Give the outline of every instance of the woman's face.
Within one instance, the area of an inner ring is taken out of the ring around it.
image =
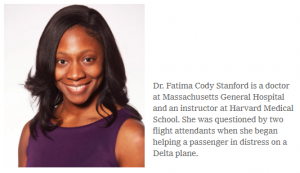
[[[56,54],[56,64],[55,71],[56,87],[63,93],[64,101],[66,101],[65,99],[77,105],[85,103],[88,99],[97,89],[100,85],[102,81],[103,77],[103,49],[101,44],[94,38],[86,34],[86,28],[79,26],[74,26],[66,31],[63,35],[59,43]]]

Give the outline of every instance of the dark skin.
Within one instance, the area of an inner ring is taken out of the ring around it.
[[[63,103],[58,106],[55,111],[55,116],[59,118],[50,120],[55,124],[62,119],[61,127],[76,127],[86,125],[102,119],[97,112],[95,108],[97,99],[101,93],[97,91],[103,79],[103,49],[101,44],[94,38],[86,34],[86,29],[80,26],[74,26],[65,32],[61,39],[57,50],[55,76],[57,88],[63,93]],[[144,127],[142,123],[134,119],[129,119],[124,122],[119,131],[117,138],[115,150],[115,154],[118,162],[121,167],[144,167]],[[19,145],[19,167],[23,167],[26,166],[27,158],[26,150],[30,134],[28,122],[23,129]],[[103,106],[104,110],[98,109],[102,115],[107,116],[111,114],[110,110],[109,110]],[[117,110],[122,109],[122,107],[116,104]]]

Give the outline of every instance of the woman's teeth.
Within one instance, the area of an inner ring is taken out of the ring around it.
[[[80,93],[84,91],[87,87],[87,85],[73,86],[66,85],[66,86],[69,90],[70,91],[76,93]]]
[[[85,86],[86,85],[82,85],[80,86],[75,87],[73,86],[67,86],[75,90],[79,90]]]

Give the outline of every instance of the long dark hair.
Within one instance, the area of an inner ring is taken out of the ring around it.
[[[94,9],[79,5],[73,5],[64,8],[55,13],[46,26],[39,41],[36,59],[36,70],[34,75],[32,77],[30,69],[26,83],[25,81],[25,88],[30,91],[32,96],[36,98],[39,107],[37,113],[30,123],[30,132],[35,140],[37,135],[36,126],[39,121],[42,133],[48,138],[46,131],[51,131],[58,127],[61,122],[54,126],[49,125],[51,118],[57,119],[54,115],[54,108],[63,101],[63,95],[57,88],[55,85],[55,61],[57,48],[61,38],[65,31],[71,27],[77,25],[85,27],[87,33],[97,39],[102,44],[104,52],[104,75],[103,80],[99,88],[101,94],[97,100],[96,108],[99,115],[105,117],[99,113],[98,104],[103,111],[102,105],[109,109],[113,114],[113,118],[109,122],[107,119],[107,126],[110,126],[114,121],[118,115],[117,111],[116,104],[126,108],[133,114],[133,118],[140,120],[142,119],[141,115],[132,107],[128,105],[129,100],[127,96],[126,79],[124,64],[113,35],[108,25],[102,15]]]

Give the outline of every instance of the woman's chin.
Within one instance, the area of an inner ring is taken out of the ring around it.
[[[83,105],[87,102],[83,101],[74,101],[72,103],[75,105],[79,105],[77,106]]]
[[[68,98],[68,102],[69,102],[75,105],[82,105],[86,104],[88,99],[86,98],[78,97],[80,98]]]

